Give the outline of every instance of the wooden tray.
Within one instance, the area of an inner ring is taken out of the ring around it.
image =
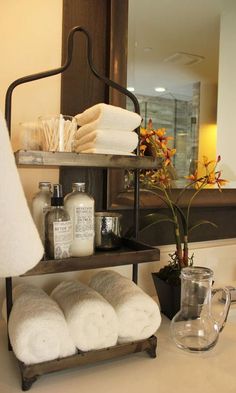
[[[149,262],[154,261],[159,261],[160,257],[160,253],[159,249],[131,239],[122,239],[122,247],[115,251],[97,251],[94,255],[86,257],[76,257],[57,260],[42,260],[32,269],[22,275],[27,276],[49,274],[63,272],[75,271],[109,267]]]
[[[151,336],[150,338],[129,343],[125,344],[121,344],[103,349],[99,350],[84,352],[78,351],[78,353],[72,356],[68,357],[40,363],[32,365],[26,365],[18,360],[19,365],[21,373],[22,381],[22,390],[25,391],[29,390],[34,382],[42,375],[62,370],[106,360],[117,358],[134,353],[141,352],[147,352],[151,358],[155,358],[156,356],[157,339],[156,336]]]

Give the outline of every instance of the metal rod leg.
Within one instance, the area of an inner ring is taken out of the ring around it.
[[[6,277],[6,302],[7,320],[7,324],[9,319],[9,318],[12,307],[12,278],[8,277],[7,279]],[[10,345],[9,335],[8,338],[8,349],[11,350],[12,350],[11,343]]]

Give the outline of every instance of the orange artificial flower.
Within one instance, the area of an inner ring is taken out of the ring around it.
[[[163,152],[164,158],[165,162],[164,160],[164,165],[166,166],[170,165],[172,161],[171,160],[174,155],[175,155],[176,151],[176,149],[172,149],[166,148]]]
[[[220,191],[222,191],[222,188],[221,187],[226,185],[228,182],[228,180],[220,178],[222,172],[220,171],[219,171],[215,173],[216,176],[215,177],[216,183]]]

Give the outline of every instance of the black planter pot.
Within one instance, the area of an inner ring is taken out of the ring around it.
[[[180,309],[181,286],[181,285],[174,286],[167,283],[158,277],[158,273],[152,273],[153,280],[160,304],[161,312],[171,320]]]

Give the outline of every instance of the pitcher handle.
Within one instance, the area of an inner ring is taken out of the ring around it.
[[[231,303],[231,294],[229,289],[227,288],[216,288],[212,290],[212,296],[216,295],[215,294],[220,292],[220,291],[225,293],[225,303],[224,310],[222,313],[222,321],[216,321],[219,327],[219,331],[220,333],[223,329],[226,323],[228,316]]]

